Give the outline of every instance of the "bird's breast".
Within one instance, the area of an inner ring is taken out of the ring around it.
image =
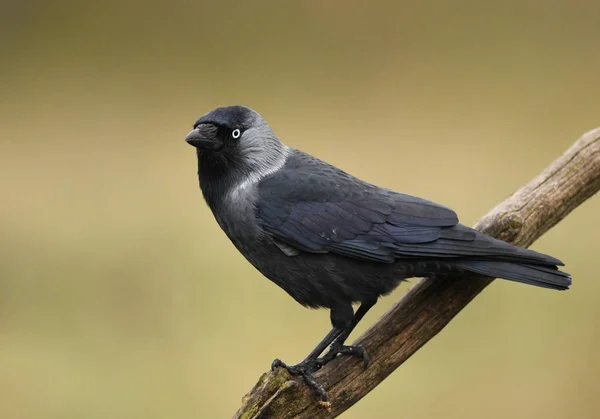
[[[224,195],[220,203],[212,209],[216,219],[221,228],[242,253],[246,253],[245,248],[254,244],[258,241],[263,233],[263,231],[256,218],[256,210],[252,192],[251,190],[236,190],[235,193],[228,193]]]

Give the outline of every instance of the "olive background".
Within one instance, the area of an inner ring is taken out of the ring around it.
[[[299,362],[329,330],[328,312],[303,308],[252,268],[223,235],[199,192],[194,150],[183,141],[197,117],[218,106],[241,103],[259,111],[286,144],[307,151],[372,183],[437,201],[455,209],[468,226],[555,160],[581,134],[600,125],[600,4],[596,1],[434,1],[412,2],[307,1],[295,2],[259,1],[5,1],[0,2],[0,367],[0,418],[230,418],[247,392],[276,356],[288,362]],[[493,283],[444,330],[342,418],[600,418],[600,262],[598,246],[600,198],[594,196],[532,246],[562,259],[575,280],[571,291],[555,292],[503,281]],[[411,286],[406,283],[367,314],[353,338],[366,329]]]

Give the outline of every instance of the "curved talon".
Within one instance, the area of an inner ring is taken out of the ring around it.
[[[307,372],[301,372],[300,374],[309,387],[320,397],[322,402],[329,402],[329,398],[323,386],[317,382],[315,378],[311,373]]]
[[[282,361],[279,359],[277,358],[272,362],[271,367],[271,371],[275,371],[278,367],[281,367],[287,369],[287,365]]]
[[[364,367],[366,369],[370,361],[370,358],[366,350],[362,346],[358,345],[354,345],[352,346],[342,346],[339,351],[340,355],[341,354],[349,355],[357,357],[362,358]]]
[[[271,369],[274,370],[279,367],[284,368],[288,371],[288,373],[294,376],[301,376],[305,382],[320,398],[322,403],[326,403],[323,406],[330,402],[328,396],[323,386],[317,382],[315,378],[312,374],[322,366],[320,362],[316,359],[311,362],[302,362],[296,365],[289,366],[279,359],[275,359],[271,365]]]

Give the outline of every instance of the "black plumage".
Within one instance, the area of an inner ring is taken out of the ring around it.
[[[361,356],[367,365],[368,357],[363,348],[344,345],[344,341],[358,322],[379,297],[390,292],[404,279],[422,276],[446,277],[454,273],[471,272],[558,290],[567,289],[571,282],[569,275],[557,269],[561,263],[558,259],[500,241],[460,224],[454,211],[436,203],[369,184],[312,156],[284,145],[259,115],[248,108],[236,106],[217,109],[200,118],[186,140],[197,148],[199,181],[205,198],[219,224],[241,253],[260,271],[300,303],[310,307],[325,307],[331,310],[332,330],[306,359],[296,366],[287,366],[276,359],[274,366],[285,366],[292,374],[300,374],[325,400],[327,396],[312,376],[313,372],[340,353]],[[332,348],[322,357],[317,358],[330,343]],[[351,303],[362,303],[355,314]]]

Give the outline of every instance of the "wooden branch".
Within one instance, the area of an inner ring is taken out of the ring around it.
[[[326,387],[332,405],[328,411],[319,404],[316,397],[300,379],[291,376],[283,369],[265,373],[251,391],[244,397],[242,406],[235,415],[234,419],[294,418],[299,419],[333,418],[345,411],[369,392],[440,331],[476,296],[494,280],[483,276],[470,275],[449,280],[423,279],[412,288],[380,319],[355,342],[365,347],[371,357],[370,365],[364,370],[361,361],[351,357],[338,357],[316,373],[316,379]],[[527,247],[587,199],[600,190],[600,127],[585,134],[560,157],[540,174],[491,211],[476,224],[475,228],[487,234],[520,246]]]

